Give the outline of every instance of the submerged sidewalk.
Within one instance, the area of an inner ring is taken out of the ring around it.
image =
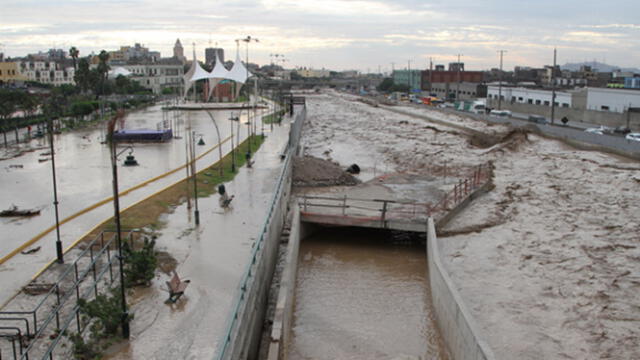
[[[242,167],[232,182],[224,184],[228,193],[235,196],[230,209],[225,210],[220,208],[217,195],[199,199],[200,226],[194,227],[192,214],[184,203],[165,216],[166,225],[157,241],[157,250],[168,251],[178,262],[177,271],[181,278],[192,280],[184,296],[173,306],[164,303],[168,296],[165,283],[170,276],[158,272],[151,288],[145,290],[140,299],[130,299],[130,311],[136,316],[131,325],[131,339],[124,347],[105,357],[109,359],[147,358],[152,359],[197,358],[212,358],[216,351],[218,341],[226,329],[226,324],[243,270],[247,264],[254,243],[264,223],[277,180],[283,165],[279,155],[288,140],[289,122],[280,126],[275,125],[273,133],[267,133],[267,139],[253,158],[255,162],[251,169]]]

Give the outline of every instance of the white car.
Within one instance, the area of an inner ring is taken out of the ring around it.
[[[640,142],[640,133],[630,133],[625,136],[625,139],[629,140],[638,141]]]
[[[490,115],[490,116],[503,117],[510,117],[512,116],[512,112],[508,110],[491,110]]]
[[[604,133],[602,128],[588,128],[584,131],[586,132],[601,135],[605,134]]]

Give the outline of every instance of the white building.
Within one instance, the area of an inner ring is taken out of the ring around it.
[[[297,72],[301,77],[308,78],[316,78],[329,77],[330,75],[330,70],[326,70],[324,69],[320,70],[301,68],[303,69],[296,69],[295,72]]]
[[[628,107],[640,107],[640,91],[636,90],[600,88],[586,88],[587,93],[586,108],[588,110],[607,111],[621,113],[625,112]]]
[[[181,88],[184,86],[183,81],[184,70],[182,64],[146,64],[144,65],[123,65],[120,66],[131,72],[131,79],[138,82],[142,86],[146,88],[151,89],[153,93],[157,94],[161,93],[164,88]]]
[[[58,65],[53,61],[21,61],[19,67],[21,74],[26,77],[28,81],[33,81],[45,84],[50,84],[56,86],[64,84],[75,84],[74,77],[75,72],[73,67],[69,67],[64,69],[59,69]]]
[[[531,104],[536,105],[551,106],[552,96],[552,91],[548,90],[506,87],[502,86],[502,101],[514,103]],[[572,93],[561,91],[556,91],[555,105],[559,107],[572,107]],[[487,97],[492,100],[497,100],[499,97],[499,86],[488,86]]]

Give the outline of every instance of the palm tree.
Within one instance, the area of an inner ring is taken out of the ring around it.
[[[74,78],[75,83],[80,89],[81,93],[86,93],[90,86],[91,80],[91,73],[88,60],[85,58],[81,58],[78,65],[78,69],[75,73]]]
[[[72,46],[69,50],[69,54],[72,59],[73,63],[74,71],[76,70],[76,62],[79,55],[79,50],[74,46]]]
[[[102,50],[98,56],[99,60],[99,64],[98,65],[97,70],[100,76],[100,80],[101,90],[102,94],[104,91],[104,84],[107,80],[108,72],[110,68],[108,64],[107,63],[109,59],[109,54],[106,50]]]

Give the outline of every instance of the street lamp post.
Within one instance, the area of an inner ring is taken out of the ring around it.
[[[219,129],[214,117],[208,110],[207,113],[211,119],[215,127],[218,139],[219,159],[220,166],[219,167],[220,176],[222,177],[224,173],[222,165],[222,146],[220,134]]]
[[[241,40],[246,43],[246,80],[245,84],[247,87],[247,96],[250,103],[249,87],[248,83],[249,73],[249,43],[253,41],[255,42],[259,42],[259,40],[255,38],[252,38],[250,35],[245,38]],[[248,154],[251,155],[251,145],[252,141],[250,131],[251,127],[251,123],[250,108],[248,110],[249,133],[248,142]]]
[[[234,137],[234,133],[233,129],[234,121],[238,121],[239,123],[239,117],[234,117],[232,112],[230,118],[229,118],[231,126],[231,152],[232,160],[231,171],[234,172],[236,167],[235,160],[235,156]]]
[[[194,196],[195,212],[194,210],[195,224],[198,225],[200,224],[199,217],[198,198],[197,179],[197,175],[195,157],[195,138],[196,134],[193,130],[190,135],[190,139],[191,165],[192,170],[191,172],[194,185]]]
[[[57,262],[61,264],[64,263],[62,247],[60,236],[59,221],[59,217],[57,191],[56,171],[55,164],[55,156],[53,130],[53,122],[51,118],[52,117],[48,117],[49,137],[51,157],[52,171],[53,190],[54,200],[54,207],[56,226],[56,246]]]
[[[122,118],[124,115],[124,110],[119,110],[109,123],[108,128],[112,169],[113,183],[114,216],[116,228],[116,237],[118,249],[118,256],[120,275],[120,284],[121,306],[122,310],[121,319],[122,332],[123,338],[128,339],[130,335],[129,318],[126,301],[124,282],[123,259],[121,234],[120,211],[119,205],[118,186],[117,159],[116,146],[113,137],[115,125],[118,119]]]
[[[455,96],[456,101],[459,101],[460,89],[460,85],[461,79],[460,75],[461,65],[460,58],[462,55],[463,54],[458,54],[457,56],[458,60],[457,65],[457,83],[456,98]]]

